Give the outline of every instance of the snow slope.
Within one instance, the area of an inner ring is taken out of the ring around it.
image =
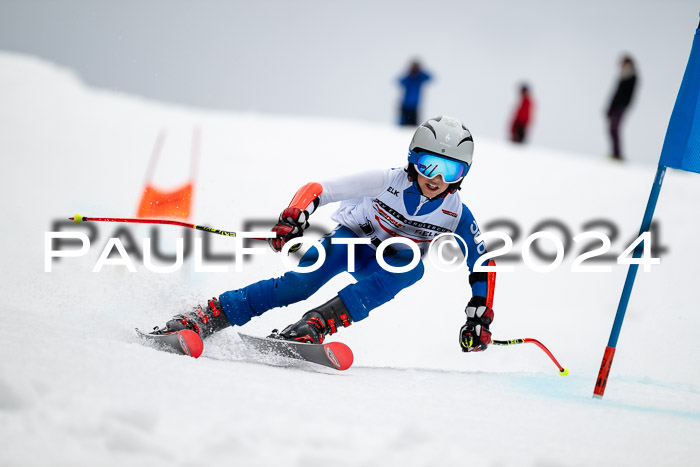
[[[610,148],[605,111],[615,89],[621,54],[631,53],[638,67],[639,78],[633,106],[623,122],[623,152],[631,160],[655,163],[686,64],[698,19],[698,3],[693,0],[590,0],[581,3],[546,0],[457,1],[435,0],[428,5],[422,0],[357,0],[339,5],[322,0],[252,2],[240,0],[117,2],[86,0],[3,0],[0,5],[0,49],[40,56],[76,70],[91,85],[166,101],[209,108],[280,114],[349,118],[385,123],[396,122],[401,90],[396,81],[413,57],[418,57],[435,78],[423,90],[421,116],[459,114],[479,137],[505,138],[518,98],[518,83],[528,81],[534,96],[534,121],[527,138],[538,146],[574,150],[597,157],[609,154]]]
[[[300,365],[291,368],[256,364],[241,346],[233,328],[207,340],[204,357],[196,360],[155,351],[138,343],[132,328],[153,326],[209,297],[285,271],[279,257],[269,252],[244,264],[241,273],[227,260],[228,272],[196,272],[191,256],[177,273],[156,274],[136,260],[137,273],[109,264],[99,273],[91,272],[105,244],[120,226],[102,223],[87,255],[52,262],[52,273],[45,272],[45,233],[55,230],[55,222],[78,212],[86,216],[133,217],[155,139],[161,129],[167,134],[154,182],[172,188],[187,179],[192,129],[201,128],[202,140],[192,222],[242,232],[246,220],[274,219],[302,183],[331,175],[402,165],[411,131],[354,122],[207,112],[161,104],[86,88],[72,72],[28,57],[0,53],[0,151],[3,156],[2,193],[3,234],[0,345],[0,466],[80,465],[385,465],[424,466],[464,464],[496,466],[679,465],[696,463],[700,430],[700,374],[696,361],[700,325],[696,243],[700,216],[694,202],[700,195],[698,175],[669,171],[656,213],[665,252],[659,266],[638,275],[604,401],[592,400],[591,395],[627,268],[610,262],[611,273],[574,273],[569,270],[582,245],[574,244],[562,265],[551,273],[538,273],[516,260],[513,272],[500,273],[496,288],[494,338],[534,337],[544,342],[572,374],[560,378],[553,364],[535,346],[493,347],[481,355],[461,354],[455,341],[469,294],[464,270],[446,273],[430,265],[423,280],[362,321],[334,336],[354,348],[356,365],[344,374]],[[611,251],[618,255],[636,235],[656,167],[627,165],[481,139],[476,135],[475,164],[461,193],[484,229],[498,219],[508,220],[521,230],[513,251],[519,255],[525,238],[545,219],[556,219],[575,236],[602,219],[620,229]],[[271,311],[242,328],[245,332],[260,335],[297,319],[305,310],[330,298],[349,278],[337,277],[307,302]],[[162,227],[157,230],[167,250],[183,232],[179,228]],[[211,237],[211,249],[218,254],[233,254],[232,239]],[[313,215],[314,226],[331,229],[331,205]],[[155,235],[150,226],[128,229],[140,248],[142,238]]]

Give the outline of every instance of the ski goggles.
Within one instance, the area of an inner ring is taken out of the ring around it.
[[[454,183],[459,181],[467,174],[469,167],[466,163],[442,157],[432,153],[422,152],[415,152],[411,151],[412,161],[417,171],[426,178],[432,179],[441,174],[445,182],[450,183]]]

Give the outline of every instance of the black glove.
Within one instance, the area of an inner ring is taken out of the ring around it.
[[[490,307],[486,306],[486,300],[482,297],[472,297],[465,310],[467,317],[466,323],[461,327],[459,337],[461,347],[463,352],[484,351],[491,342],[491,334],[489,327],[494,318],[494,311]]]
[[[276,237],[268,240],[272,249],[278,252],[282,250],[283,246],[291,239],[303,236],[303,231],[309,227],[308,219],[309,215],[308,211],[302,211],[301,209],[293,207],[288,207],[281,213],[277,224],[272,228],[272,232],[276,233]],[[302,245],[296,245],[290,249],[290,251],[297,251]]]

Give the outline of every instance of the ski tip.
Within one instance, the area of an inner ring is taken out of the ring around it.
[[[324,350],[328,358],[335,367],[339,370],[346,370],[353,364],[354,358],[352,351],[348,346],[340,342],[332,342],[324,345]]]
[[[167,342],[166,349],[171,349],[168,351],[172,351],[196,358],[200,357],[202,355],[204,348],[203,342],[201,338],[196,332],[189,330],[182,330],[175,333],[170,333],[163,335],[155,335],[141,331],[139,328],[135,328],[137,335],[144,340],[154,340],[158,342],[167,337]],[[177,343],[172,338],[172,336],[177,336]]]
[[[185,354],[194,358],[198,358],[203,352],[204,347],[202,339],[196,332],[189,330],[182,330],[177,332],[178,339],[180,346]]]

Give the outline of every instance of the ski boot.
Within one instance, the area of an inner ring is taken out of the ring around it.
[[[208,306],[204,310],[200,304],[191,312],[177,315],[167,322],[164,329],[154,328],[153,334],[166,334],[176,332],[184,329],[188,329],[194,331],[203,339],[213,334],[213,333],[229,327],[230,323],[223,311],[220,303],[215,297],[208,301]]]
[[[319,344],[323,343],[324,339],[327,334],[332,334],[336,333],[338,327],[347,327],[351,325],[352,320],[348,311],[340,297],[337,296],[326,303],[304,314],[300,320],[295,323],[288,326],[279,334],[275,329],[272,335],[268,337],[308,343]]]

